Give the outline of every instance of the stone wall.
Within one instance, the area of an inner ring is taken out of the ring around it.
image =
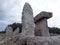
[[[28,38],[27,43],[27,45],[60,45],[60,36],[53,36],[51,37],[36,37]]]
[[[5,33],[0,33],[0,41],[2,41],[5,37]]]

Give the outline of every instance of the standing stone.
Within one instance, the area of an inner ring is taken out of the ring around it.
[[[25,36],[34,36],[34,22],[33,15],[33,11],[31,7],[28,3],[25,3],[22,14],[22,34]]]
[[[45,11],[42,12],[35,17],[34,19],[36,27],[35,30],[35,34],[38,36],[50,36],[48,27],[47,23],[47,19],[51,18],[52,17],[52,13],[50,12],[43,12]]]
[[[13,31],[12,27],[8,26],[9,27],[6,27],[5,31],[6,29],[6,38],[11,38],[13,33]]]
[[[19,28],[17,28],[13,33],[13,37],[14,37],[19,34]]]

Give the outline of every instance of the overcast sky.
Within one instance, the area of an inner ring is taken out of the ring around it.
[[[35,16],[42,11],[52,12],[53,13],[53,17],[48,20],[48,26],[51,27],[59,27],[60,29],[60,19],[59,21],[60,17],[60,0],[0,0],[0,30],[4,30],[4,29],[7,25],[11,23],[18,22],[20,23],[21,22],[21,18],[22,14],[21,15],[23,7],[23,4],[24,6],[25,2],[28,2],[31,6],[33,10],[34,14],[34,16]]]

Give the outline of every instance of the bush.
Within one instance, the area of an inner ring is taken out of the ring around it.
[[[49,32],[52,33],[60,34],[60,28],[54,27],[50,28],[49,26]]]

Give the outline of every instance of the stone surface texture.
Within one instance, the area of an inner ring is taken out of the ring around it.
[[[36,17],[35,15],[34,22],[40,21],[39,20],[44,18],[48,19],[52,17],[52,12],[41,11],[43,12],[39,13]]]
[[[13,37],[14,37],[19,34],[19,28],[15,29],[15,31],[13,33]]]
[[[43,12],[45,11],[42,12],[35,17],[34,20],[36,28],[35,27],[35,32],[36,36],[50,36],[48,27],[47,23],[47,19],[52,17],[52,13],[50,12]]]
[[[5,30],[6,30],[6,38],[11,38],[12,37],[13,31],[12,27],[8,26],[7,26]]]
[[[22,18],[22,35],[27,36],[34,36],[34,20],[33,15],[33,11],[31,7],[28,3],[25,3],[24,8],[23,6]]]
[[[27,43],[27,45],[60,45],[59,40],[60,42],[60,36],[53,36],[51,37],[36,37],[28,38]]]
[[[21,42],[17,42],[20,40],[17,38],[17,35],[16,37],[5,41],[1,41],[0,44],[0,45],[60,45],[60,36],[56,36],[46,37],[28,37],[22,40],[21,38]],[[20,43],[21,44],[19,44],[19,43]]]
[[[0,40],[1,42],[4,38],[5,40],[5,33],[0,33]]]
[[[47,23],[47,19],[45,18],[36,23],[36,25],[35,32],[37,36],[50,36],[48,27]]]

